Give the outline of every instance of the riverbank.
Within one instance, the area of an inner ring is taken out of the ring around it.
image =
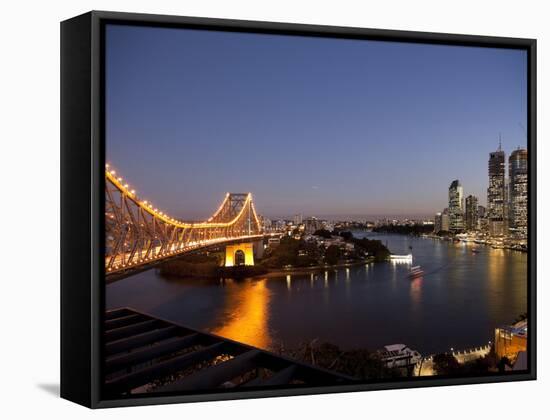
[[[370,257],[363,260],[332,265],[321,265],[310,267],[306,267],[300,268],[296,267],[285,269],[269,269],[267,273],[263,276],[268,277],[277,277],[287,275],[302,275],[314,273],[319,273],[330,270],[335,270],[341,268],[346,268],[360,265],[373,263],[376,262],[374,257]]]
[[[425,238],[441,240],[449,242],[464,243],[469,244],[482,245],[490,247],[494,249],[504,249],[521,252],[527,253],[528,249],[526,245],[522,245],[518,243],[511,243],[501,239],[488,239],[468,238],[461,237],[457,235],[447,236],[441,236],[433,234],[420,235]]]
[[[271,268],[267,268],[260,265],[248,266],[223,267],[208,265],[205,263],[197,264],[193,264],[186,262],[170,262],[160,267],[160,274],[163,275],[187,278],[252,278],[256,277],[271,278],[289,275],[305,275],[315,273],[320,273],[330,270],[335,270],[360,265],[372,263],[376,261],[374,257],[369,257],[362,260],[331,265],[319,265],[307,267]]]

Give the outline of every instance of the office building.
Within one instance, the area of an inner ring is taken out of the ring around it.
[[[505,153],[499,145],[498,150],[490,153],[488,165],[489,185],[487,192],[487,213],[489,228],[489,233],[492,237],[505,235],[506,212],[505,209],[506,186],[505,181]]]
[[[449,188],[449,205],[448,209],[449,213],[449,227],[451,232],[459,232],[464,230],[464,216],[463,193],[463,188],[458,180],[454,180],[451,184]]]
[[[467,195],[465,202],[465,228],[469,231],[473,231],[478,229],[478,197],[471,195]]]
[[[509,163],[509,217],[510,215],[509,227],[510,233],[520,238],[527,238],[528,206],[528,160],[527,149],[518,149],[510,154]]]

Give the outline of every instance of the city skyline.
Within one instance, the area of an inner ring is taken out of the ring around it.
[[[138,190],[138,194],[178,218],[201,219],[213,212],[226,191],[252,191],[260,214],[270,217],[289,217],[297,213],[319,217],[428,216],[445,207],[448,184],[459,178],[466,194],[478,197],[480,206],[486,204],[488,153],[497,150],[499,131],[508,157],[517,147],[525,148],[526,104],[526,59],[524,51],[426,45],[249,34],[232,34],[190,30],[107,26],[107,160]],[[192,202],[182,201],[182,197],[193,197]]]

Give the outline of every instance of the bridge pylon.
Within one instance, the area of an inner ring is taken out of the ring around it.
[[[254,266],[254,244],[251,242],[242,242],[244,243],[232,244],[226,246],[225,259],[225,267],[230,267],[242,265],[250,266]]]

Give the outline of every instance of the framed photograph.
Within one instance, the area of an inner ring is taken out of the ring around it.
[[[536,202],[536,40],[105,12],[90,12],[61,23],[61,163],[62,223],[61,396],[91,408],[527,380],[536,379]]]

